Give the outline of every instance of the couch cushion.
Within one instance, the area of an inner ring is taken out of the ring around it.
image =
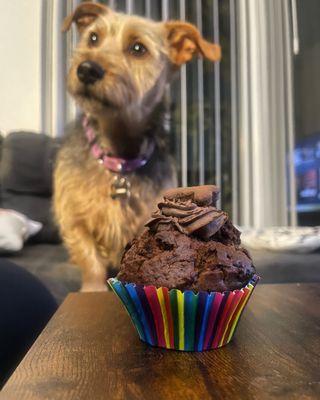
[[[21,193],[46,196],[51,196],[52,192],[52,182],[53,162],[57,151],[59,147],[59,142],[43,134],[37,134],[29,132],[13,132],[4,139],[3,144],[2,157],[1,161],[0,176],[3,190],[9,190]]]
[[[0,164],[1,166],[2,151],[2,147],[4,138],[1,134],[0,132]],[[0,181],[0,193],[1,191],[1,179]],[[1,206],[1,195],[0,197],[0,208]]]
[[[0,132],[0,160],[1,162],[2,148],[3,141],[4,139],[3,137]]]
[[[31,240],[38,242],[56,243],[60,241],[57,227],[54,222],[51,207],[52,183],[52,176],[55,157],[60,145],[60,141],[49,137],[43,134],[39,134],[28,132],[13,132],[3,139],[2,154],[2,158],[0,162],[0,207],[15,210],[24,214],[29,218],[42,223],[44,228]]]
[[[69,262],[67,252],[62,245],[44,244],[35,244],[33,245],[26,245],[21,252],[16,253],[6,257],[13,262],[26,269],[39,278],[50,291],[56,299],[58,303],[62,302],[69,292],[79,291],[81,284],[81,278],[80,269]],[[1,255],[0,257],[0,264],[1,262]]]

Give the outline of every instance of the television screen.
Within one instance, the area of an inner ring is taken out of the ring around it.
[[[294,158],[297,183],[297,211],[314,211],[320,208],[320,132],[312,135],[306,139],[297,143],[296,145]]]

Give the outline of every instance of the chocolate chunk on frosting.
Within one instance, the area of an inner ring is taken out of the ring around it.
[[[228,215],[210,204],[215,204],[219,194],[218,188],[210,184],[206,186],[174,189],[167,191],[164,195],[164,201],[158,204],[158,210],[152,214],[152,218],[145,224],[153,231],[157,230],[159,224],[172,224],[182,233],[189,235],[194,235],[204,239],[208,239],[220,230],[221,227],[225,224],[228,219]]]
[[[214,185],[202,185],[204,186],[187,187],[183,187],[175,188],[167,190],[164,194],[164,199],[167,200],[175,201],[179,200],[183,201],[190,200],[194,203],[199,206],[208,206],[210,205],[215,206],[217,201],[219,197],[220,192],[218,187]]]

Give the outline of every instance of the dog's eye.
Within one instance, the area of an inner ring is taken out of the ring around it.
[[[95,32],[91,32],[89,38],[89,45],[94,46],[96,46],[97,45],[99,40],[98,36]]]
[[[143,44],[139,42],[134,42],[129,48],[129,53],[134,56],[138,57],[142,56],[147,53],[148,50],[147,49]]]

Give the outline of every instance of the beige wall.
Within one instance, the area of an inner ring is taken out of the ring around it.
[[[0,0],[0,129],[7,131],[22,129],[37,131],[41,131],[41,111],[40,107],[41,91],[41,10],[42,0]]]

